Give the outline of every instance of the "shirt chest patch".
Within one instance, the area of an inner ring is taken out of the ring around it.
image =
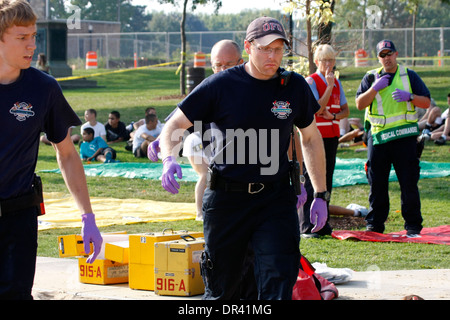
[[[30,117],[34,117],[35,113],[32,109],[33,107],[32,105],[26,102],[16,102],[9,112],[14,116],[16,117],[16,120],[20,121],[24,121],[28,119]]]
[[[274,115],[279,119],[287,119],[292,112],[292,110],[290,107],[290,103],[286,101],[274,101],[271,110]]]

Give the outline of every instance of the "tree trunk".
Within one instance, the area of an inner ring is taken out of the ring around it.
[[[318,37],[318,42],[321,44],[331,44],[332,37],[331,36],[332,32],[333,22],[329,21],[328,23],[320,23],[318,26],[318,31],[317,29]],[[324,2],[330,2],[330,8],[331,12],[334,12],[335,2],[334,0],[328,0]],[[322,5],[321,11],[324,9]]]
[[[309,70],[309,74],[311,74],[315,73],[316,69],[316,67],[314,61],[312,49],[312,41],[311,39],[312,35],[311,18],[309,17],[310,13],[310,10],[311,0],[307,0],[306,3],[306,7],[305,5],[307,19],[306,23],[307,27],[307,48],[308,54]]]

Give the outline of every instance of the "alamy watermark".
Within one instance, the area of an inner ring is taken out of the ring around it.
[[[218,164],[259,164],[261,167],[260,171],[261,175],[274,175],[279,171],[280,149],[280,133],[279,129],[267,129],[263,128],[259,129],[251,128],[244,130],[240,128],[236,129],[227,129],[223,132],[214,128],[203,131],[202,121],[194,121],[194,132],[200,133],[201,141],[212,141],[203,151],[207,155],[214,155],[209,161]],[[181,136],[184,136],[185,129],[178,129],[171,132],[171,141],[180,141]],[[203,160],[199,157],[194,157],[194,164],[201,164]]]
[[[380,269],[377,265],[370,265],[367,269],[366,271],[368,272],[367,279],[367,288],[371,290],[381,290],[381,286],[382,278],[381,274]]]
[[[69,5],[68,8],[70,13],[72,13],[68,18],[66,21],[67,27],[70,30],[77,29],[81,29],[81,9],[77,6],[73,5]]]
[[[366,24],[368,29],[373,29],[371,30],[377,29],[381,29],[381,21],[382,13],[380,8],[376,5],[371,5],[366,8],[367,20]]]

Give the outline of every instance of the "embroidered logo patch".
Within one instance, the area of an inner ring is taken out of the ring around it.
[[[290,108],[290,104],[289,102],[279,101],[274,101],[271,110],[278,119],[287,119],[290,114],[292,113],[292,109]]]
[[[12,108],[10,109],[10,113],[14,115],[18,121],[23,121],[27,119],[28,117],[32,117],[36,114],[30,109],[34,108],[29,104],[25,102],[16,102]]]

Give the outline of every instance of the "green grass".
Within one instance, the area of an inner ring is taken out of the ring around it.
[[[158,69],[154,68],[93,77],[98,83],[98,88],[64,90],[65,96],[82,120],[85,109],[92,108],[97,110],[99,121],[106,123],[109,111],[118,110],[121,114],[121,120],[128,124],[143,117],[144,109],[149,106],[155,106],[160,119],[164,119],[173,109],[180,100],[176,98],[168,99],[162,97],[179,95],[179,76],[175,74],[175,68]],[[433,268],[450,268],[449,259],[450,248],[444,245],[342,241],[327,237],[320,239],[302,240],[300,246],[302,253],[312,262],[319,261],[336,268],[345,267],[360,271],[366,270],[372,265],[376,265],[382,270],[391,270]],[[87,183],[92,197],[134,198],[178,202],[194,202],[194,183],[183,182],[179,195],[174,196],[162,189],[159,181],[121,178],[87,177]],[[432,227],[450,223],[450,206],[450,177],[419,180],[424,227]],[[414,68],[426,83],[438,105],[444,110],[450,81],[450,67],[440,68],[423,68]],[[125,230],[129,233],[160,231],[165,229],[202,231],[202,223],[190,220],[172,222],[123,225],[101,228],[102,232]],[[346,186],[333,189],[332,204],[346,206],[350,203],[357,203],[368,207],[369,185]],[[354,98],[365,69],[345,68],[339,71],[351,111],[350,117],[363,117],[363,111],[356,110]],[[40,230],[38,256],[58,257],[56,236],[66,234],[78,234],[80,229],[72,229]],[[391,210],[386,226],[386,233],[403,230],[403,220],[399,212],[400,206],[400,193],[398,183],[392,182],[389,186]],[[449,145],[439,147],[428,141],[421,160],[437,162],[450,162]],[[38,159],[37,170],[58,168],[52,146],[41,145]],[[61,175],[50,173],[41,173],[45,192],[55,191],[68,193]],[[134,158],[132,154],[124,149],[124,143],[113,145],[118,153],[117,157],[123,162],[146,161]],[[338,149],[338,158],[365,158],[367,153],[357,153],[354,148]],[[108,70],[80,70],[76,75],[87,75]]]

